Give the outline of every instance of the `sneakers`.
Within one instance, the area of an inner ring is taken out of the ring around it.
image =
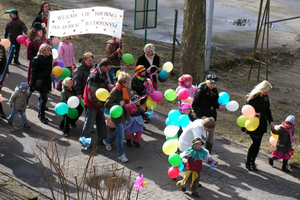
[[[7,120],[7,121],[9,125],[13,125],[12,120],[8,119]]]
[[[26,123],[22,126],[25,128],[30,129],[31,128],[29,124],[28,126],[28,123]]]
[[[140,147],[140,146],[139,142],[137,142],[133,141],[133,143],[137,146],[135,147]]]
[[[103,141],[103,142],[106,147],[107,152],[108,151],[112,151],[112,147],[111,144],[107,143],[104,139]]]
[[[119,161],[120,160],[124,163],[128,162],[128,160],[125,155],[125,153],[124,153],[120,156],[118,156]]]

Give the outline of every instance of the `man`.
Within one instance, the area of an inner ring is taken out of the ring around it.
[[[109,83],[107,73],[111,66],[111,61],[107,58],[103,58],[100,63],[93,68],[87,80],[87,83],[84,89],[84,96],[83,94],[84,103],[86,107],[85,120],[82,132],[81,137],[90,138],[95,120],[96,121],[98,141],[101,144],[103,140],[107,135],[104,113],[104,102],[97,99],[96,94],[97,89],[102,88],[109,90]]]

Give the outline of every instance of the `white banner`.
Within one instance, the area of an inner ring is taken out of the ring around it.
[[[123,21],[124,11],[125,10],[121,10],[109,7],[90,7],[92,8],[76,9],[63,10],[55,11],[51,11],[49,15],[48,21],[47,32],[47,39],[51,36],[55,36],[59,37],[75,35],[86,34],[103,34],[121,38]]]

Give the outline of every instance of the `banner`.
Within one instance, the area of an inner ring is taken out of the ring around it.
[[[86,34],[103,34],[121,38],[123,21],[124,11],[125,10],[121,10],[109,7],[90,7],[92,8],[76,9],[72,9],[55,11],[51,11],[49,15],[48,21],[47,32],[47,39],[51,36],[55,36],[59,37],[75,35]]]

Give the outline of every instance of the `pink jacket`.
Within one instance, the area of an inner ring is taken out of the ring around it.
[[[71,66],[76,64],[75,59],[73,45],[72,43],[68,43],[68,44],[64,42],[60,42],[58,49],[58,59],[62,61],[63,61],[64,67],[71,67]]]

